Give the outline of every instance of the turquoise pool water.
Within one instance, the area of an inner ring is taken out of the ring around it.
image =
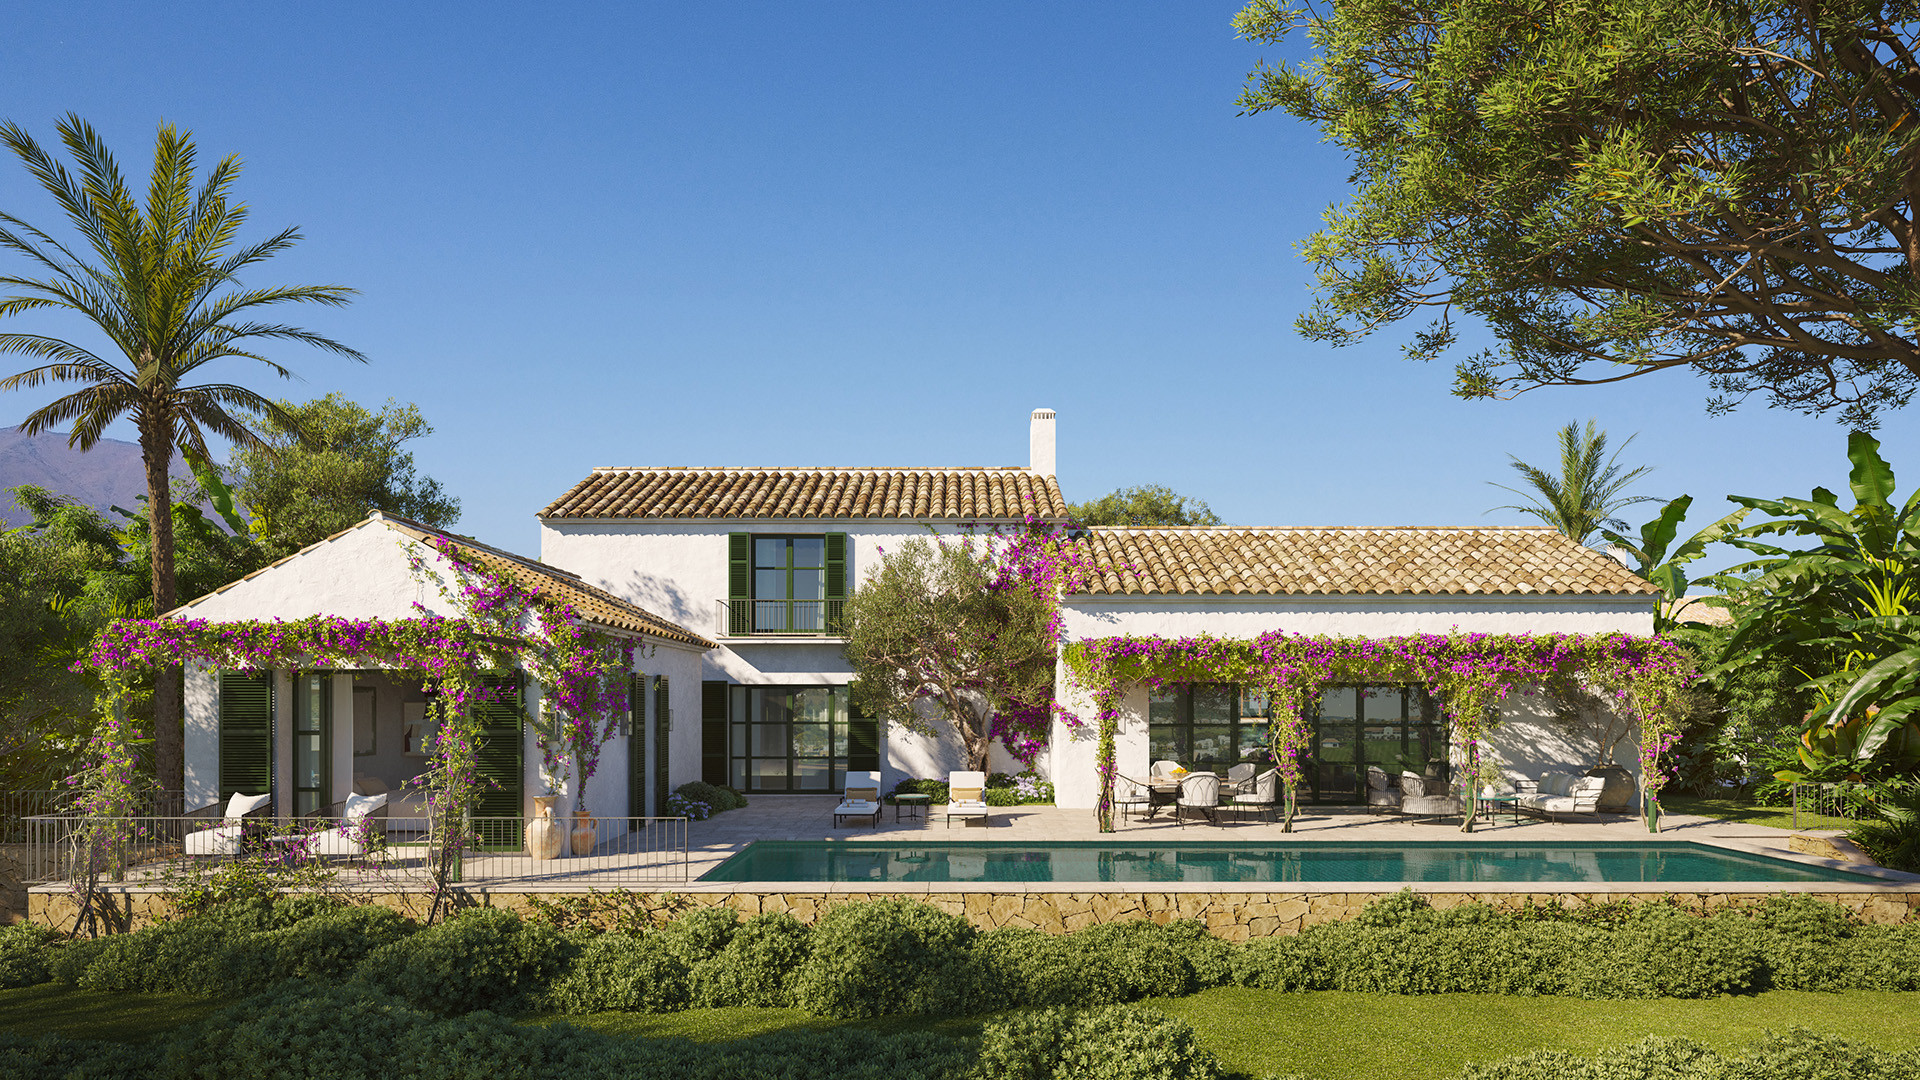
[[[1365,842],[1343,843],[1308,842],[1285,846],[1236,842],[1177,842],[1147,846],[1123,842],[1081,841],[1028,845],[994,842],[755,841],[699,879],[716,882],[1163,883],[1470,882],[1503,883],[1704,882],[1869,882],[1876,879],[1841,871],[1686,842],[1541,842],[1531,843]]]

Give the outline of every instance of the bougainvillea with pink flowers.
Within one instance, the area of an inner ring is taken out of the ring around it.
[[[1114,742],[1122,693],[1129,685],[1144,684],[1153,689],[1195,683],[1236,683],[1267,692],[1270,702],[1269,744],[1291,810],[1302,775],[1299,762],[1307,740],[1305,709],[1328,685],[1397,681],[1424,686],[1448,718],[1459,765],[1455,776],[1469,804],[1462,828],[1471,828],[1473,802],[1482,785],[1497,779],[1497,763],[1482,750],[1499,701],[1516,692],[1573,681],[1602,696],[1640,723],[1642,782],[1649,827],[1657,829],[1657,798],[1669,777],[1662,757],[1678,738],[1676,715],[1679,697],[1694,675],[1687,652],[1664,638],[1621,634],[1417,635],[1374,639],[1310,636],[1273,631],[1252,639],[1131,637],[1123,636],[1076,641],[1064,648],[1064,665],[1094,701],[1100,738],[1097,750],[1100,791],[1097,807],[1101,830],[1111,831]]]
[[[118,674],[138,669],[199,663],[234,671],[331,668],[379,668],[420,679],[434,704],[435,732],[426,769],[417,780],[432,807],[469,808],[482,783],[477,762],[483,733],[478,707],[502,692],[487,685],[486,673],[518,667],[542,683],[544,716],[536,721],[544,774],[564,776],[577,767],[582,804],[602,746],[624,715],[626,681],[636,646],[631,639],[587,628],[571,606],[504,570],[483,566],[455,544],[439,537],[431,544],[452,574],[444,576],[417,545],[405,545],[415,577],[434,583],[461,608],[463,618],[432,615],[417,601],[418,616],[400,619],[348,619],[324,614],[296,620],[214,622],[190,619],[126,619],[105,627],[82,663],[108,674],[109,688],[123,685]],[[114,736],[120,702],[111,692],[103,703],[105,739],[87,773],[75,779],[87,788],[101,787],[125,751],[124,733]],[[469,838],[458,828],[441,838],[436,880],[444,884]],[[458,812],[434,815],[438,821],[458,821]]]

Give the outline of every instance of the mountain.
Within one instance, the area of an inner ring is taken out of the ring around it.
[[[32,520],[4,491],[20,484],[36,484],[105,512],[112,504],[138,511],[137,499],[147,493],[141,450],[136,443],[102,438],[91,451],[83,452],[68,447],[65,432],[26,436],[13,427],[0,427],[0,519],[9,528]],[[176,456],[173,471],[177,476],[190,476],[190,471]]]

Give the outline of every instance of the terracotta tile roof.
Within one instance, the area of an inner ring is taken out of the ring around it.
[[[630,518],[667,519],[710,518],[737,519],[1020,519],[1030,514],[1047,518],[1064,518],[1067,506],[1054,477],[1022,468],[722,468],[599,468],[539,513],[542,518],[605,519]]]
[[[1695,622],[1710,626],[1731,626],[1734,621],[1734,613],[1726,607],[1707,601],[1720,601],[1722,597],[1712,596],[1684,597],[1668,606],[1667,616],[1680,623]]]
[[[531,578],[547,592],[571,605],[583,620],[620,631],[639,633],[709,649],[716,647],[713,642],[584,581],[576,575],[465,537],[441,531],[403,517],[376,512],[366,519],[189,602],[169,611],[166,616],[189,615],[191,607],[240,583],[266,573],[324,544],[361,528],[379,523],[416,540],[429,542],[442,538],[490,570],[509,569],[524,579]]]
[[[1147,528],[1095,527],[1086,533],[1098,579],[1090,594],[1512,594],[1655,595],[1654,587],[1602,552],[1579,545],[1546,527],[1332,527],[1254,528],[1225,527]]]

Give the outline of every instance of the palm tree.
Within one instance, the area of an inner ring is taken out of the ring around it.
[[[235,236],[248,216],[245,204],[229,202],[228,190],[242,167],[237,156],[222,157],[195,192],[195,152],[191,133],[160,125],[144,207],[134,199],[113,157],[90,124],[70,113],[57,127],[78,174],[51,156],[15,123],[0,125],[0,138],[59,205],[84,242],[70,247],[11,214],[0,212],[0,248],[24,257],[41,276],[0,275],[0,318],[47,310],[81,318],[111,343],[104,356],[73,342],[43,334],[0,333],[0,352],[34,357],[43,365],[0,380],[0,390],[31,389],[46,383],[86,384],[29,415],[19,429],[30,435],[71,423],[69,445],[84,451],[95,445],[111,422],[125,417],[136,427],[148,485],[153,605],[156,616],[176,606],[170,471],[175,450],[209,461],[205,432],[249,446],[261,442],[246,421],[287,418],[284,408],[249,389],[220,381],[186,386],[187,378],[212,361],[232,358],[259,362],[285,379],[290,371],[253,350],[261,340],[294,340],[364,362],[362,354],[332,339],[295,327],[253,318],[256,310],[295,301],[344,306],[355,291],[341,286],[245,287],[240,272],[292,246],[301,235],[292,227],[254,244],[234,247]],[[160,787],[177,790],[183,782],[180,671],[161,671],[155,686],[155,769]]]
[[[1621,491],[1653,469],[1646,465],[1623,473],[1615,455],[1606,455],[1607,435],[1589,418],[1583,433],[1574,421],[1558,431],[1561,454],[1560,474],[1556,476],[1510,455],[1512,467],[1521,474],[1532,491],[1492,484],[1528,499],[1526,504],[1501,506],[1493,510],[1514,510],[1537,517],[1583,545],[1601,528],[1624,530],[1626,524],[1614,515],[1621,509],[1632,504],[1657,500],[1649,496],[1622,496]],[[1622,452],[1635,436],[1630,436],[1619,447]]]

